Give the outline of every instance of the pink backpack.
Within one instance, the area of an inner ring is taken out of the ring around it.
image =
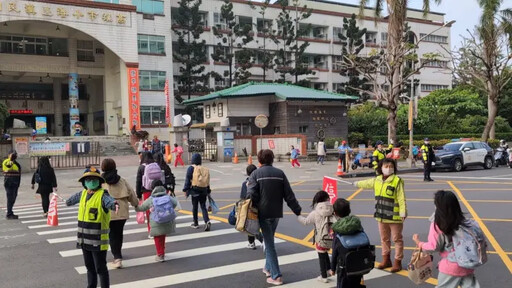
[[[144,173],[142,179],[142,186],[147,190],[152,190],[152,182],[155,180],[162,180],[162,184],[164,181],[164,174],[160,167],[157,163],[149,163],[151,164],[145,166]]]

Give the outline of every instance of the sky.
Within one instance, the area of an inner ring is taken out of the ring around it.
[[[468,35],[467,29],[472,30],[477,24],[481,14],[481,10],[477,3],[477,0],[442,0],[441,5],[436,5],[433,0],[431,0],[430,9],[435,12],[445,13],[445,21],[448,22],[452,20],[457,21],[452,26],[451,33],[452,39],[451,41],[452,47],[460,47],[461,45],[462,39],[460,35]],[[418,9],[422,9],[423,4],[423,0],[409,0],[409,7]],[[360,0],[330,0],[336,2],[354,4],[359,4]],[[503,0],[502,8],[512,8],[512,0]],[[370,6],[374,5],[374,1],[372,0]]]

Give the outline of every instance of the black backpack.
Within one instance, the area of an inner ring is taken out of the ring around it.
[[[338,259],[338,269],[343,270],[343,273],[349,276],[362,276],[369,273],[374,268],[375,262],[375,246],[370,244],[368,237],[364,231],[351,235],[343,235],[337,234],[336,236],[345,250]]]

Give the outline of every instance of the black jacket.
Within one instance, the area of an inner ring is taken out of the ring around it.
[[[57,187],[57,182],[55,173],[53,168],[49,167],[39,167],[33,175],[32,178],[31,183],[32,185],[36,184],[35,179],[35,173],[39,173],[42,182],[38,183],[38,188],[36,193],[41,194],[46,193],[50,194],[53,190],[53,188]]]
[[[283,171],[272,166],[268,165],[265,165],[254,171],[249,178],[247,185],[247,193],[253,201],[253,204],[258,210],[259,219],[283,218],[283,198],[289,207],[296,215],[300,215],[301,211],[301,208]]]

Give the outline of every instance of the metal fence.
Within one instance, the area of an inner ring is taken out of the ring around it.
[[[215,143],[211,143],[205,139],[192,139],[188,141],[189,147],[189,152],[193,154],[193,153],[197,153],[201,155],[203,160],[217,161],[217,144]]]
[[[57,155],[51,156],[51,163],[53,168],[73,168],[82,167],[84,168],[89,165],[93,165],[97,166],[100,165],[100,147],[99,142],[90,142],[90,149],[88,153],[74,154],[70,151],[66,151],[66,155]],[[30,163],[31,169],[37,169],[39,158],[44,156],[30,156]]]

